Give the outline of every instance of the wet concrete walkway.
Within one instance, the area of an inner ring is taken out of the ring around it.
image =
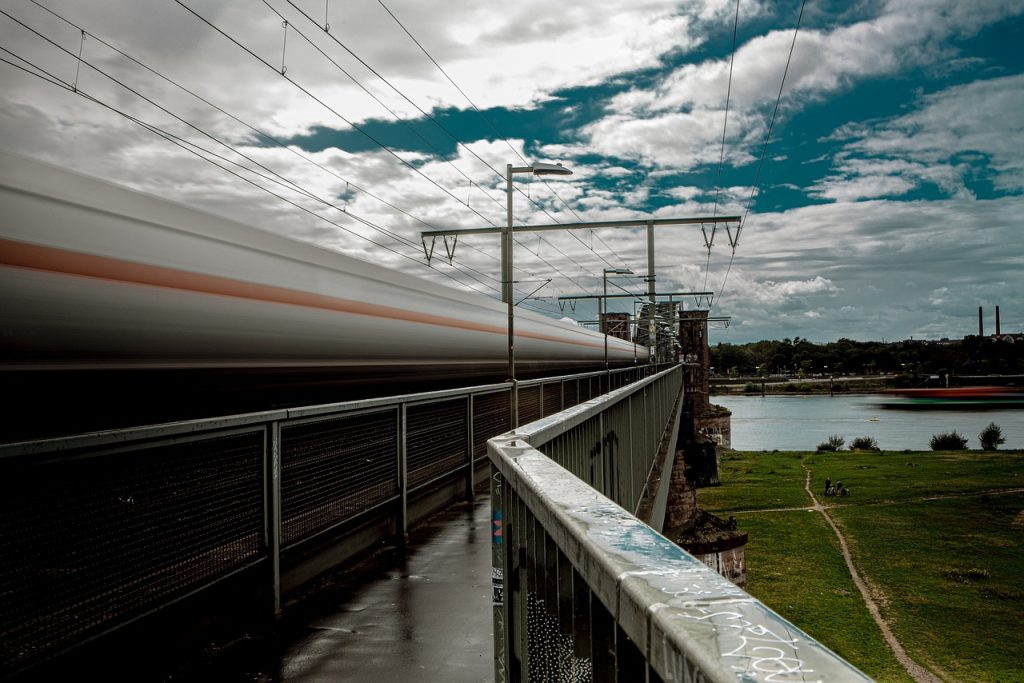
[[[421,525],[413,532],[404,561],[399,557],[362,582],[352,585],[335,606],[319,605],[319,616],[309,618],[303,626],[289,628],[289,637],[282,647],[278,680],[293,682],[362,681],[381,683],[392,681],[443,682],[447,683],[493,681],[492,638],[492,615],[490,589],[489,499],[485,492],[472,503],[458,504]]]

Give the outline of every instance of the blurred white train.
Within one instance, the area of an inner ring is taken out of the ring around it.
[[[58,400],[64,413],[106,385],[115,392],[145,393],[124,403],[152,402],[169,392],[166,402],[200,399],[205,391],[223,392],[235,381],[235,393],[253,399],[253,390],[285,391],[289,388],[364,384],[413,386],[416,381],[501,381],[507,364],[506,308],[500,302],[478,294],[463,292],[40,162],[0,152],[0,375],[37,411]],[[604,367],[604,339],[600,334],[522,309],[516,309],[516,369],[523,374],[549,374]],[[647,350],[611,337],[607,350],[613,367],[647,361]],[[305,394],[302,400],[336,400],[337,396]],[[242,401],[234,410],[270,407]]]

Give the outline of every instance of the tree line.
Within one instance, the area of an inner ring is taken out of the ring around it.
[[[831,375],[858,374],[885,374],[908,375],[933,374],[946,375],[1024,374],[1024,342],[1015,343],[976,336],[969,336],[961,340],[937,341],[908,340],[893,342],[862,342],[844,338],[834,342],[816,343],[799,337],[739,344],[719,343],[711,348],[711,365],[715,375],[741,375],[745,376],[826,374]]]

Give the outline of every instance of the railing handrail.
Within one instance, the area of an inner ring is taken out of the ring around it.
[[[492,464],[565,556],[644,656],[649,666],[665,681],[705,680],[723,683],[750,680],[792,681],[868,681],[872,680],[759,601],[543,454],[538,448],[565,431],[556,422],[581,424],[581,412],[593,416],[675,368],[487,441]]]
[[[114,446],[138,441],[179,436],[193,433],[235,428],[300,418],[357,411],[490,393],[511,389],[509,381],[427,392],[380,397],[204,418],[106,430],[0,444],[0,458],[50,454],[87,448]],[[552,383],[585,379],[610,374],[603,370],[518,381],[520,388]],[[645,365],[610,370],[611,375],[633,371]]]
[[[678,366],[674,366],[661,371],[656,374],[594,398],[513,430],[508,433],[536,447],[548,442],[631,395],[671,373],[678,370]]]

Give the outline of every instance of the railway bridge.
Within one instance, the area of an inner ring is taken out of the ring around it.
[[[243,224],[25,159],[0,153],[0,379],[10,404],[0,443],[0,678],[55,680],[87,673],[108,680],[536,680],[763,681],[862,680],[864,676],[657,532],[665,518],[679,454],[678,435],[685,388],[701,393],[679,364],[651,365],[646,349],[534,313],[520,312],[513,332],[504,307],[488,297],[448,288]],[[511,352],[532,379],[466,387],[460,380],[502,378]],[[185,663],[198,644],[234,642],[204,670]],[[378,390],[430,386],[426,392],[355,397],[338,392],[350,383]],[[339,590],[300,599],[324,583]]]
[[[501,384],[190,421],[9,444],[0,447],[3,514],[0,518],[0,582],[4,597],[0,662],[5,677],[35,679],[87,669],[168,680],[212,677],[222,680],[464,680],[837,681],[866,680],[863,674],[658,533],[670,491],[652,473],[671,471],[682,401],[683,367],[672,364],[556,377],[520,383],[520,427],[510,431],[509,386]],[[186,642],[217,632],[237,636],[229,653],[193,669],[181,658]],[[333,570],[333,588],[300,601],[316,578],[386,545],[364,579]]]

